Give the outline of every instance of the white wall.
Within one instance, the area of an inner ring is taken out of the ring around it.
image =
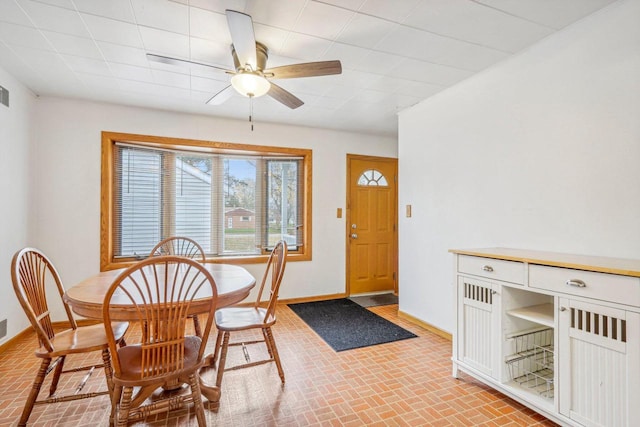
[[[401,113],[399,123],[399,151],[400,213],[408,203],[413,205],[413,218],[400,218],[400,310],[447,331],[453,331],[453,264],[447,249],[500,246],[640,259],[640,24],[640,0],[623,0],[546,39],[514,58],[490,69]]]
[[[29,243],[29,214],[30,184],[32,167],[30,156],[31,131],[33,123],[31,119],[35,96],[0,67],[0,85],[9,90],[10,96],[9,108],[0,104],[0,176],[0,296],[0,320],[7,319],[7,336],[0,340],[0,344],[4,342],[29,326],[27,319],[15,298],[10,275],[11,260],[15,252]]]
[[[38,124],[38,132],[35,139],[37,150],[33,165],[38,172],[36,187],[38,204],[35,212],[36,234],[35,243],[53,259],[67,287],[99,271],[100,189],[100,164],[101,130],[109,131],[238,143],[308,148],[313,150],[313,245],[312,262],[289,262],[281,290],[281,299],[340,293],[345,292],[345,219],[336,219],[336,207],[345,208],[346,188],[346,153],[352,153],[393,157],[397,157],[397,139],[309,128],[258,123],[252,133],[248,122],[182,114],[144,109],[53,98],[39,98],[35,120]],[[263,274],[264,264],[246,266],[258,278]]]

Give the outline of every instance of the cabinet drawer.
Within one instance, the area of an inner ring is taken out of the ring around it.
[[[640,278],[603,273],[536,265],[529,265],[529,286],[572,295],[602,300],[640,307]]]
[[[525,269],[524,264],[520,262],[500,260],[496,259],[471,256],[463,255],[458,256],[458,271],[462,273],[519,284],[524,284]]]

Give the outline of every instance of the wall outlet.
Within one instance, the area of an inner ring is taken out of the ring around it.
[[[5,320],[0,321],[0,339],[4,338],[7,334],[7,319],[3,319]]]

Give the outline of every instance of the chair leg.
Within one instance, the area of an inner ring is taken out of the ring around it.
[[[49,393],[49,397],[53,396],[56,392],[60,377],[63,370],[65,360],[65,356],[60,356],[58,363],[55,368],[50,387]]]
[[[117,427],[127,427],[129,414],[132,399],[133,387],[128,386],[123,389],[121,400],[117,409]]]
[[[108,349],[102,349],[102,356],[104,368],[104,372],[109,393],[109,395],[112,395],[114,391],[113,374],[113,370],[112,370],[110,353]]]
[[[285,378],[284,373],[279,356],[274,338],[272,333],[271,328],[265,328],[265,332],[268,339],[268,347],[270,343],[271,350],[273,353],[273,357],[277,367],[279,375],[283,385],[285,382]]]
[[[122,386],[114,385],[114,389],[113,393],[111,397],[111,411],[109,423],[110,427],[116,426],[115,425],[117,417],[117,410],[122,394]]]
[[[51,359],[43,359],[33,384],[18,424],[19,427],[26,426],[32,410],[41,388],[47,373],[47,370],[51,362]]]
[[[220,388],[225,367],[226,360],[229,342],[230,336],[230,332],[225,332],[222,340],[220,358],[217,368],[217,373],[216,386]],[[219,334],[221,333],[219,330]]]
[[[219,354],[220,354],[220,347],[223,335],[222,331],[218,330],[216,341],[214,349],[214,352],[212,360],[212,366],[215,366],[217,362]]]
[[[201,326],[199,321],[199,317],[197,315],[193,315],[192,317],[194,326],[195,335],[199,337],[202,337],[202,333]]]
[[[202,400],[201,392],[199,382],[198,374],[195,373],[189,376],[189,382],[191,389],[191,393],[196,414],[198,425],[200,427],[206,427],[206,421],[204,411],[204,406]]]
[[[264,341],[266,345],[270,360],[271,359],[273,359],[273,354],[270,342],[269,341],[268,336],[266,332],[266,329],[261,329],[263,335]]]

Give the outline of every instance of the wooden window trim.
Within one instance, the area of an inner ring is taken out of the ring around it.
[[[312,150],[295,148],[251,145],[222,142],[175,138],[102,131],[101,160],[101,201],[100,224],[100,271],[112,270],[127,267],[136,263],[137,259],[129,258],[115,260],[114,253],[113,231],[116,226],[116,208],[114,198],[114,184],[115,146],[117,142],[129,142],[153,148],[188,150],[190,146],[193,151],[229,154],[233,154],[241,151],[248,154],[263,155],[273,154],[299,156],[303,157],[303,171],[304,199],[301,206],[303,210],[304,224],[302,232],[302,243],[297,252],[289,252],[287,261],[308,261],[312,259],[311,249],[312,245]],[[249,256],[231,256],[208,258],[205,262],[237,264],[264,263],[268,257],[268,252],[261,255]]]

